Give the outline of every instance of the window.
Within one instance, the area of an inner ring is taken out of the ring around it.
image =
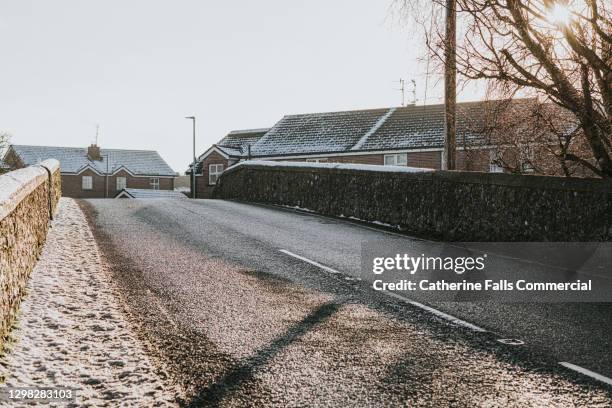
[[[159,190],[159,178],[155,177],[157,178],[152,178],[150,179],[150,183],[151,189],[155,190]]]
[[[209,185],[215,185],[224,168],[223,164],[213,164],[209,165]]]
[[[126,177],[117,177],[116,180],[116,190],[119,191],[124,189],[125,187],[126,189]]]
[[[521,170],[524,173],[533,173],[535,170],[533,164],[535,157],[535,152],[531,145],[523,145],[525,146],[520,146],[519,155]]]
[[[82,190],[92,190],[93,186],[93,181],[92,176],[83,176],[82,179]]]
[[[407,155],[408,154],[405,153],[401,154],[389,154],[384,156],[384,165],[391,166],[395,165],[396,166],[407,166]]]
[[[490,150],[490,165],[489,172],[494,173],[503,173],[504,169],[501,163],[501,152],[492,150],[491,152]]]

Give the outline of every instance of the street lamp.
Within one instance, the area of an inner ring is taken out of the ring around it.
[[[188,116],[184,118],[192,120],[193,126],[193,158],[191,176],[191,196],[192,198],[196,198],[196,180],[195,176],[196,166],[196,156],[195,145],[196,127],[195,129],[196,124],[196,120],[195,116]]]

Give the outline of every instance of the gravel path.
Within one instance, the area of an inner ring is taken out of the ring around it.
[[[7,353],[0,358],[0,377],[5,379],[3,386],[48,388],[53,386],[76,389],[75,406],[149,406],[175,406],[175,392],[163,382],[164,373],[154,369],[123,316],[108,275],[101,265],[98,249],[84,215],[73,199],[62,198],[57,216],[49,233],[43,254],[32,274],[16,327],[12,333]]]

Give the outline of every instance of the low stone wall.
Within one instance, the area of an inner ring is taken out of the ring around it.
[[[494,173],[431,171],[427,172],[391,171],[383,166],[370,166],[298,163],[246,162],[225,170],[212,196],[219,198],[301,207],[326,215],[349,217],[371,222],[375,221],[393,225],[409,233],[440,240],[472,242],[479,241],[587,241],[612,240],[612,180],[576,179],[542,176],[525,176]]]
[[[39,256],[46,238],[49,222],[57,206],[61,193],[61,179],[58,160],[48,160],[38,165],[13,171],[0,176],[0,351],[2,347],[2,341],[8,333],[14,320],[30,274]]]

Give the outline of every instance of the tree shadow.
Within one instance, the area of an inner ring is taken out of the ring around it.
[[[260,350],[250,357],[239,362],[225,374],[218,378],[210,385],[200,390],[195,397],[183,405],[187,407],[218,406],[222,400],[238,391],[242,385],[251,380],[256,372],[272,360],[278,354],[304,335],[315,326],[327,320],[340,309],[343,303],[339,302],[328,302],[318,307],[303,319],[292,326],[283,334],[266,347]]]

